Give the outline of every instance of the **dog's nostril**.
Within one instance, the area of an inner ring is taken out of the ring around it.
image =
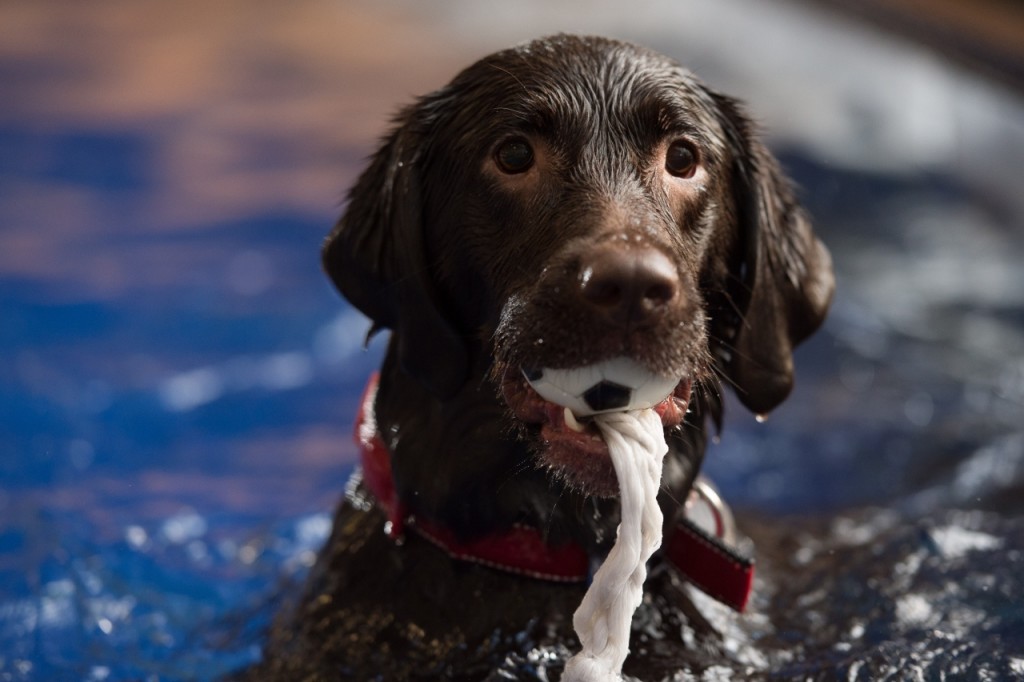
[[[678,277],[671,261],[659,251],[651,248],[637,249],[617,249],[605,248],[594,253],[586,260],[580,274],[580,294],[585,302],[616,322],[624,324],[645,322],[658,315],[676,297],[678,289]]]
[[[645,301],[654,304],[664,304],[669,302],[675,296],[675,287],[673,283],[666,281],[651,284],[644,293],[643,297]]]
[[[606,272],[596,272],[593,267],[586,267],[581,276],[582,291],[584,298],[593,304],[602,307],[608,307],[618,305],[623,297],[623,288],[614,274]]]

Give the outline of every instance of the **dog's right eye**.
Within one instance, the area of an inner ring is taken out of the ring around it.
[[[698,156],[697,152],[693,145],[687,141],[676,141],[669,146],[666,154],[665,163],[665,167],[668,172],[674,176],[684,178],[688,178],[693,176],[697,166]]]
[[[516,174],[525,172],[532,167],[534,160],[534,153],[528,142],[521,138],[513,138],[500,144],[495,151],[494,158],[496,163],[501,171],[508,174]]]

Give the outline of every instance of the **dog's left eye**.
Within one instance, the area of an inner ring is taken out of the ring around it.
[[[508,174],[516,174],[525,172],[532,167],[534,160],[534,153],[529,143],[521,138],[514,138],[504,142],[496,148],[494,156],[495,162],[502,171]]]
[[[697,151],[691,143],[687,141],[681,140],[672,143],[666,152],[665,165],[666,170],[673,176],[685,178],[691,177],[694,173],[697,167],[698,155]]]

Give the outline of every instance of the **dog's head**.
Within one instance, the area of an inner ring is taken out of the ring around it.
[[[708,89],[677,63],[645,49],[606,39],[557,36],[491,55],[460,73],[449,85],[406,108],[352,191],[347,211],[327,240],[323,254],[326,270],[340,291],[376,325],[394,330],[394,348],[403,369],[443,403],[472,379],[473,357],[492,357],[489,376],[545,462],[569,482],[598,495],[615,491],[614,473],[588,426],[578,433],[526,384],[522,370],[577,367],[620,356],[630,357],[652,373],[679,380],[673,395],[656,408],[670,430],[683,421],[691,391],[723,378],[754,413],[766,413],[787,397],[793,382],[792,348],[821,324],[832,295],[833,279],[828,251],[815,238],[775,160],[760,143],[737,103]]]

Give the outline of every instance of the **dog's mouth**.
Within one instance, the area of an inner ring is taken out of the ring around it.
[[[618,495],[618,484],[607,446],[592,418],[588,416],[580,416],[570,409],[542,397],[527,379],[527,375],[535,376],[535,372],[517,367],[508,367],[502,375],[502,394],[513,415],[535,439],[541,463],[566,484],[587,494],[603,497],[612,497]],[[675,427],[682,423],[688,408],[691,395],[692,381],[688,378],[681,378],[668,396],[651,406],[659,416],[665,428]]]

